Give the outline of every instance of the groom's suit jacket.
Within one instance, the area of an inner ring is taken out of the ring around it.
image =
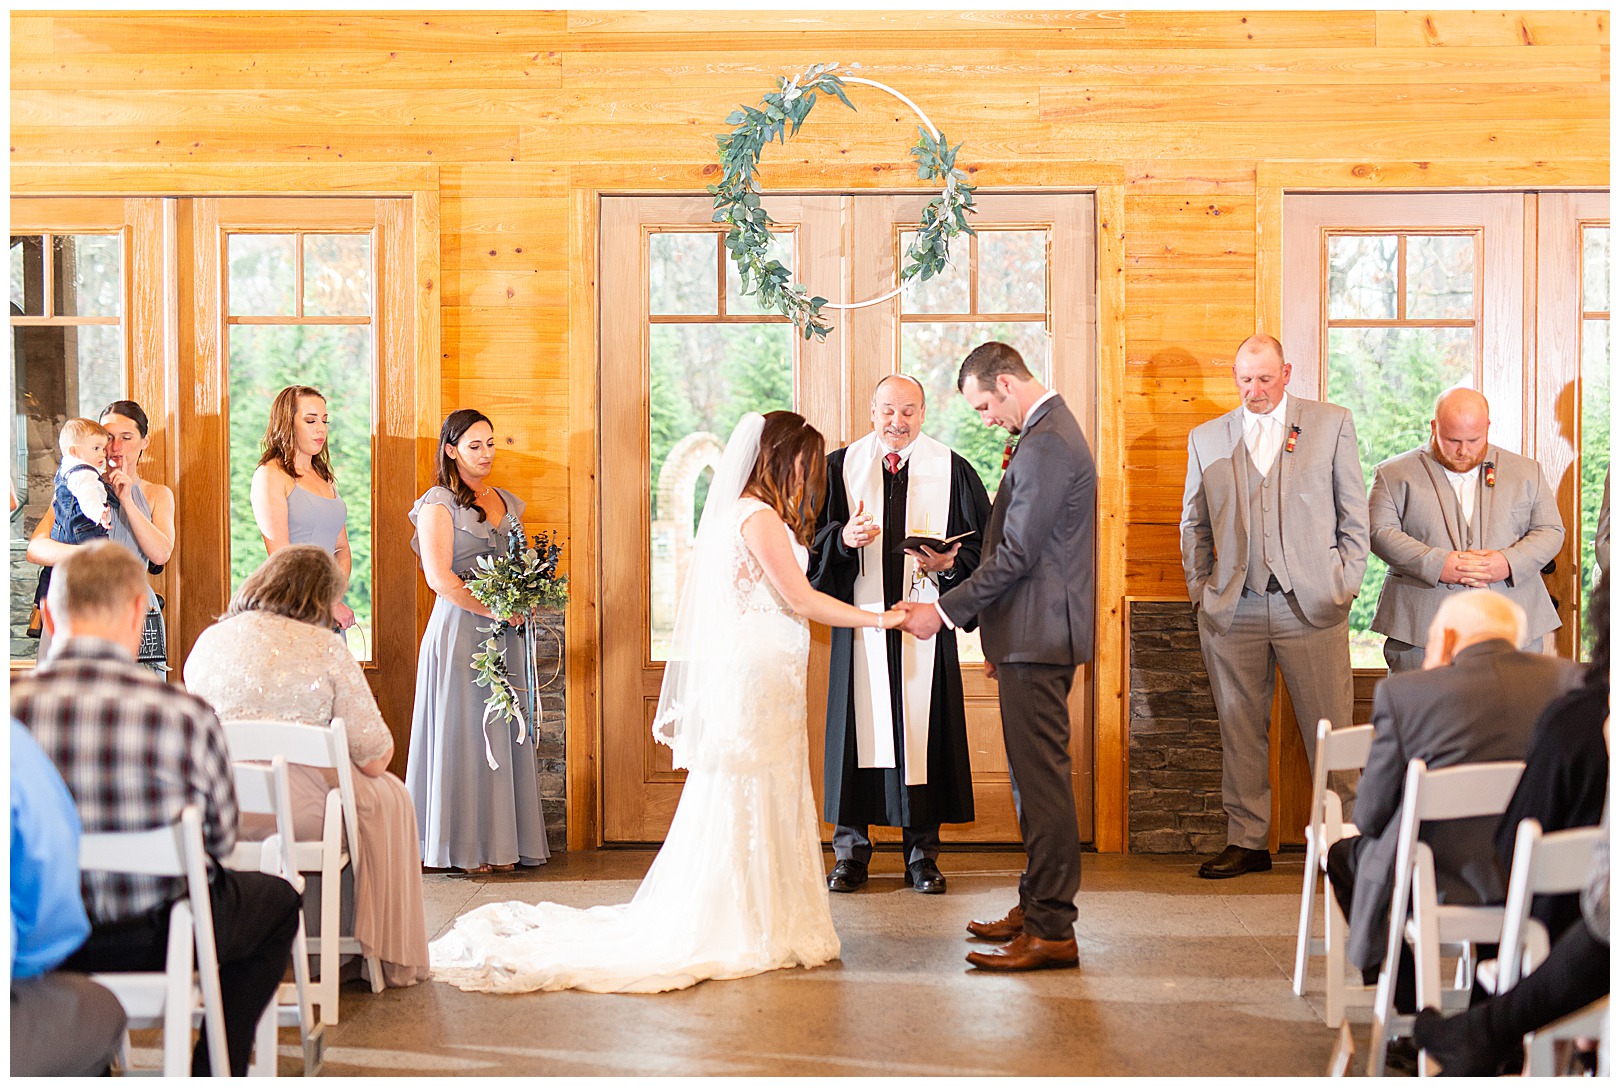
[[[1312,626],[1328,627],[1346,618],[1365,573],[1368,549],[1367,501],[1351,413],[1340,406],[1289,395],[1286,406],[1285,435],[1294,434],[1295,450],[1278,452],[1279,466],[1281,545],[1298,604]],[[1189,595],[1222,634],[1230,630],[1248,573],[1250,518],[1242,406],[1194,428],[1188,440],[1188,462],[1180,529],[1181,556]]]
[[[1060,396],[1053,396],[1030,411],[993,503],[980,564],[969,580],[940,596],[939,605],[957,628],[979,624],[984,655],[989,662],[1075,665],[1089,661],[1093,653],[1095,470],[1092,456],[1080,427]]]
[[[1562,547],[1565,532],[1552,489],[1535,461],[1492,445],[1485,456],[1495,467],[1495,484],[1487,486],[1482,474],[1476,493],[1478,508],[1472,526],[1459,523],[1456,497],[1441,467],[1424,446],[1384,461],[1376,468],[1370,499],[1373,553],[1388,563],[1371,629],[1415,646],[1427,645],[1428,626],[1449,592],[1468,590],[1468,586],[1438,582],[1449,551],[1481,549],[1501,551],[1509,566],[1508,580],[1488,586],[1517,602],[1527,615],[1526,645],[1561,625],[1539,571]]]

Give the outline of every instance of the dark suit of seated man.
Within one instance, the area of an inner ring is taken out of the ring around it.
[[[238,815],[233,776],[220,723],[207,702],[169,685],[135,662],[147,607],[146,566],[116,542],[82,544],[56,566],[43,614],[56,639],[50,659],[11,687],[12,708],[68,784],[85,833],[139,831],[172,824],[186,805],[195,805],[202,814],[204,847],[211,860],[210,894],[219,962],[223,1010],[232,1075],[246,1075],[256,1022],[277,989],[288,966],[301,897],[285,879],[254,872],[233,872],[219,864],[236,843]],[[83,876],[83,898],[92,927],[86,944],[65,961],[63,969],[82,972],[163,970],[171,903],[186,892],[181,878],[96,872]],[[193,1050],[193,1075],[207,1075],[210,1067],[206,1035]]]
[[[1328,873],[1337,899],[1349,922],[1347,953],[1369,984],[1376,978],[1385,954],[1406,772],[1409,760],[1421,757],[1431,770],[1464,764],[1524,758],[1536,722],[1545,705],[1578,682],[1581,672],[1575,662],[1519,651],[1525,623],[1524,611],[1504,596],[1488,589],[1448,595],[1430,626],[1424,670],[1390,675],[1376,687],[1373,712],[1374,738],[1358,792],[1355,820],[1361,835],[1336,842],[1329,850]],[[1443,902],[1501,903],[1506,898],[1493,847],[1494,817],[1438,823],[1422,832],[1435,854],[1438,895]],[[1404,948],[1395,996],[1397,1009],[1410,1012],[1415,1002],[1415,986],[1409,951]]]

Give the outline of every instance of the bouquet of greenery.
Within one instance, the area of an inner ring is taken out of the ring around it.
[[[567,602],[567,577],[556,573],[562,549],[546,532],[527,538],[520,532],[513,532],[504,555],[479,557],[474,569],[461,577],[474,598],[501,618],[478,629],[489,636],[471,656],[476,685],[488,688],[483,724],[486,730],[492,717],[518,722],[518,744],[537,724],[537,686],[535,674],[535,614],[539,608],[559,608]],[[502,636],[512,628],[521,628],[525,637],[524,686],[520,690],[513,681]],[[486,732],[486,758],[492,769],[498,769]]]

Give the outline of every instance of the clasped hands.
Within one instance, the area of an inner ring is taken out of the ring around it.
[[[1510,572],[1509,564],[1500,551],[1491,550],[1449,551],[1438,579],[1443,583],[1460,584],[1475,588],[1484,588],[1494,583],[1506,580]]]

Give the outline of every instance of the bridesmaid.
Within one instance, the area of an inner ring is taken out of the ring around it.
[[[140,478],[140,461],[150,442],[148,417],[142,407],[132,400],[116,400],[103,409],[98,421],[110,432],[105,480],[120,500],[109,529],[110,538],[138,555],[153,573],[159,573],[173,554],[175,538],[175,496],[168,486]],[[26,558],[36,565],[51,567],[63,560],[76,545],[50,539],[54,511],[48,508],[27,545]],[[38,648],[38,659],[43,662],[49,654],[50,633],[42,630]],[[161,627],[162,614],[155,590],[148,599]]]
[[[346,589],[353,565],[346,529],[346,505],[337,493],[327,445],[328,415],[325,398],[312,387],[297,385],[282,389],[273,401],[262,445],[262,457],[252,479],[251,496],[254,515],[269,555],[290,544],[315,544],[332,555],[341,571]],[[334,626],[341,631],[355,625],[354,611],[340,600],[333,609]]]
[[[475,686],[471,658],[494,614],[475,599],[458,574],[471,570],[477,558],[503,553],[512,534],[522,534],[523,500],[488,482],[495,451],[492,423],[483,413],[465,408],[453,412],[442,425],[436,485],[419,498],[409,515],[417,530],[411,545],[419,554],[426,581],[437,597],[420,649],[406,782],[415,804],[424,866],[480,873],[542,864],[549,856],[538,791],[537,766],[532,742],[516,743],[518,723],[494,719],[484,728],[485,689]],[[515,666],[524,651],[523,640],[513,631],[505,635],[507,661]],[[500,768],[490,769],[485,748]]]

